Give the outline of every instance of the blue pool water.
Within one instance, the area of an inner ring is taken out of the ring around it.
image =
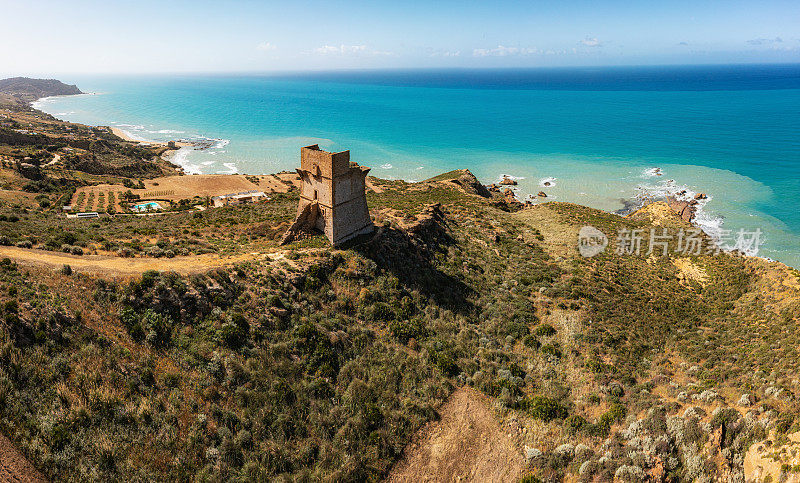
[[[137,204],[133,206],[133,211],[141,212],[152,211],[161,209],[161,207],[158,203],[154,202],[146,202],[148,203]]]
[[[800,65],[782,65],[416,71],[342,72],[302,74],[217,76],[101,77],[61,79],[94,94],[43,100],[38,107],[63,119],[97,125],[114,125],[140,138],[154,140],[209,138],[218,140],[212,149],[180,152],[176,161],[192,172],[268,173],[294,168],[299,163],[299,146],[316,143],[329,150],[351,149],[352,160],[371,167],[373,176],[420,180],[454,168],[470,168],[483,182],[493,182],[505,173],[519,178],[519,196],[539,192],[547,181],[548,199],[572,201],[612,211],[638,195],[674,192],[685,188],[710,195],[698,219],[708,229],[762,229],[766,242],[759,254],[800,267],[800,210],[794,207],[800,196]]]

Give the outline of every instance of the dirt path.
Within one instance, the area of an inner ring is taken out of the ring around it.
[[[0,435],[0,482],[45,482],[47,481],[27,460],[11,443],[5,436]]]
[[[461,481],[498,482],[515,481],[521,476],[524,463],[522,452],[514,446],[512,441],[489,410],[487,397],[470,388],[464,387],[456,391],[440,410],[441,419],[425,426],[405,450],[403,459],[396,464],[386,481],[393,482],[412,482],[429,481],[444,482]]]
[[[376,193],[382,193],[384,190],[380,186],[376,185],[368,178],[365,181],[366,188],[371,190]]]
[[[44,167],[52,166],[53,165],[59,162],[61,158],[59,154],[55,154],[52,160],[44,165]]]
[[[53,268],[60,268],[67,263],[74,271],[114,276],[134,276],[149,270],[172,271],[184,274],[201,273],[211,269],[243,261],[270,258],[276,254],[256,253],[250,253],[226,257],[221,257],[215,254],[206,254],[194,256],[180,256],[172,258],[152,258],[146,257],[126,258],[104,255],[88,255],[80,256],[34,249],[28,249],[6,246],[0,246],[0,258],[7,257],[21,264],[43,266]]]

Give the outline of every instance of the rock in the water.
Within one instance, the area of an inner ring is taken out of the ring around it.
[[[547,196],[548,195],[544,192],[542,191],[541,190],[538,194],[539,197],[546,198]]]
[[[507,176],[504,176],[502,180],[500,182],[501,185],[516,185],[518,184],[517,181]]]

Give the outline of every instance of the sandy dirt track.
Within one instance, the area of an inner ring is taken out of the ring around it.
[[[80,256],[35,249],[26,249],[8,246],[0,246],[0,258],[7,257],[20,264],[60,268],[67,263],[74,271],[121,277],[138,275],[148,270],[171,271],[183,274],[201,273],[211,269],[247,260],[252,260],[269,257],[265,254],[251,253],[227,257],[221,257],[215,254],[207,254],[192,256],[180,256],[172,258],[152,258],[146,257],[126,258],[104,255],[88,255]]]
[[[424,427],[406,449],[403,458],[394,467],[387,480],[391,482],[450,482],[457,481],[494,482],[511,482],[521,478],[524,462],[522,452],[516,448],[508,434],[504,433],[499,423],[489,410],[487,397],[468,387],[464,387],[457,390],[440,409],[441,419]]]
[[[11,443],[6,437],[0,434],[0,482],[45,482],[47,481],[27,460]]]

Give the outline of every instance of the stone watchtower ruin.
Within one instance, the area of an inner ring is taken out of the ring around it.
[[[301,166],[297,171],[301,179],[300,199],[296,219],[283,238],[282,244],[301,238],[315,230],[323,231],[334,247],[359,235],[372,232],[374,227],[370,217],[366,201],[366,176],[370,169],[350,161],[350,151],[334,153],[321,150],[317,144],[301,148]]]

